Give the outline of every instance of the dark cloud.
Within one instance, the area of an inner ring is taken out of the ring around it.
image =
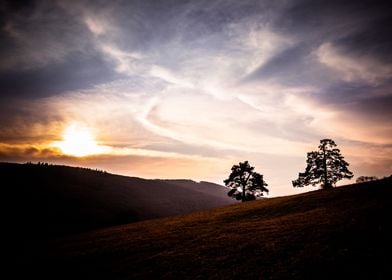
[[[61,158],[66,159],[72,157],[61,155],[61,157],[58,149],[48,148],[42,148],[34,146],[20,146],[0,145],[0,161],[5,162],[21,162],[32,161],[57,159]]]
[[[288,1],[285,9],[276,19],[275,25],[281,28],[298,34],[299,33],[311,35],[318,33],[323,36],[328,35],[322,32],[326,32],[339,29],[346,31],[342,29],[351,28],[356,25],[360,28],[366,27],[371,21],[379,19],[383,17],[390,16],[391,9],[388,1],[382,0],[374,0],[362,1],[350,0],[346,1],[334,0],[300,0],[298,1]],[[339,36],[339,34],[330,34],[334,36]]]
[[[384,103],[387,105],[391,104],[390,101],[392,101],[389,97],[392,96],[392,79],[376,85],[371,85],[365,82],[357,81],[359,82],[352,82],[338,81],[329,83],[329,85],[324,87],[320,92],[317,97],[321,102],[327,105],[331,105],[335,104],[338,106],[347,106],[354,103],[359,102],[364,102],[365,104],[368,102],[379,102]],[[379,113],[388,113],[387,111],[383,111]]]
[[[2,62],[1,68],[15,70],[15,69],[38,68],[44,65],[60,61],[69,53],[77,51],[84,51],[88,52],[93,45],[89,42],[92,38],[87,28],[80,23],[81,18],[73,16],[64,9],[60,7],[54,1],[38,1],[34,4],[26,5],[16,9],[9,5],[3,5],[2,13],[3,19],[2,25],[0,31],[1,37],[5,44],[14,48],[2,48],[0,55]]]
[[[2,16],[1,18],[3,19],[7,16],[14,14],[19,14],[25,16],[27,16],[31,15],[37,5],[37,1],[32,0],[28,0],[14,1],[10,0],[6,1],[4,0],[0,2],[0,12]]]
[[[274,23],[275,28],[288,34],[294,35],[298,38],[316,46],[328,41],[333,43],[353,56],[362,55],[372,56],[385,61],[391,62],[391,39],[389,27],[392,25],[392,7],[388,1],[340,1],[336,0],[330,1],[318,0],[314,1],[306,0],[301,1],[293,1],[281,15],[279,15]]]
[[[2,19],[0,33],[0,58],[2,62],[0,69],[0,97],[18,97],[41,97],[59,94],[67,91],[88,88],[100,83],[110,81],[118,77],[113,65],[105,59],[96,47],[93,36],[84,23],[82,16],[73,11],[69,11],[54,1],[8,1],[1,4],[0,13]]]
[[[319,98],[324,102],[337,102],[354,99],[365,91],[375,92],[374,87],[357,81],[336,82],[336,77],[317,61],[314,53],[324,42],[330,42],[344,55],[354,58],[366,56],[384,64],[392,63],[392,44],[389,28],[392,24],[391,9],[386,1],[325,1],[319,0],[281,1],[140,1],[127,1],[75,1],[60,2],[52,1],[2,1],[0,5],[1,24],[0,39],[0,58],[2,62],[0,69],[0,97],[40,97],[54,95],[73,90],[88,88],[100,83],[114,80],[121,77],[96,45],[95,38],[84,22],[86,15],[101,17],[115,27],[114,32],[102,35],[105,40],[112,40],[121,50],[142,51],[153,49],[164,54],[158,60],[164,65],[181,64],[183,58],[174,52],[165,53],[164,44],[174,42],[183,47],[225,49],[227,42],[220,36],[206,41],[198,39],[223,32],[230,24],[248,20],[261,26],[266,26],[281,35],[292,39],[295,44],[277,54],[246,77],[243,81],[272,80],[287,86],[313,86],[321,88]],[[388,90],[385,82],[381,81],[376,87]]]
[[[333,42],[348,54],[356,56],[370,56],[382,62],[392,64],[392,43],[390,31],[387,27],[392,25],[392,10],[389,16],[385,16],[371,20],[365,27],[342,38],[339,38]]]
[[[0,105],[0,122],[5,125],[0,125],[0,142],[3,143],[13,144],[30,143],[38,143],[57,138],[52,131],[47,130],[51,123],[61,122],[62,118],[59,113],[50,109],[46,103],[37,101],[33,103],[33,100],[7,99],[3,99]]]
[[[314,47],[306,43],[301,43],[289,48],[285,49],[272,57],[258,68],[244,78],[242,82],[247,82],[267,80],[272,80],[279,81],[279,83],[289,86],[319,85],[325,81],[325,74],[318,64],[316,64],[311,56],[311,53]]]
[[[19,98],[23,97],[30,98],[44,97],[59,94],[68,91],[89,88],[101,83],[113,80],[122,76],[113,70],[113,65],[98,55],[91,55],[87,56],[82,54],[76,54],[72,53],[63,61],[51,64],[35,69],[30,69],[18,71],[18,68],[11,71],[4,71],[0,72],[0,98],[8,97]]]
[[[285,34],[297,43],[296,44],[278,53],[246,77],[242,82],[265,81],[272,80],[280,84],[291,86],[312,86],[317,89],[313,95],[320,103],[328,106],[332,105],[354,111],[359,114],[368,115],[370,119],[375,115],[385,115],[384,122],[389,116],[388,110],[372,110],[381,106],[392,106],[391,98],[378,96],[392,95],[392,85],[391,80],[387,73],[392,73],[392,53],[392,39],[389,26],[392,26],[392,14],[391,5],[386,1],[305,1],[288,1],[286,6],[274,19],[272,26],[273,30]],[[331,63],[336,63],[336,68],[325,65],[318,60],[317,51],[323,43],[330,43],[337,55]],[[340,57],[348,58],[348,61],[340,61]]]

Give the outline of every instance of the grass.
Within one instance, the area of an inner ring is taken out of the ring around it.
[[[36,251],[30,254],[31,267],[42,276],[45,271],[50,278],[61,279],[245,279],[391,279],[391,220],[390,216],[392,187],[391,178],[379,181],[325,190],[315,191],[304,194],[249,202],[181,216],[152,220],[98,230],[48,241],[46,251],[40,253]]]

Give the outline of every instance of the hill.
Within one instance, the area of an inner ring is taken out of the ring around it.
[[[12,219],[21,223],[29,229],[29,235],[35,235],[39,238],[78,232],[95,228],[121,224],[155,218],[181,214],[236,203],[231,198],[227,197],[225,188],[216,184],[203,182],[199,183],[189,180],[148,180],[140,178],[121,176],[84,168],[79,168],[41,164],[22,164],[0,163],[0,172],[2,180],[2,190],[7,210],[12,215]]]
[[[51,267],[54,278],[75,279],[263,279],[391,279],[391,215],[392,179],[382,180],[325,190],[314,191],[298,195],[248,202],[182,216],[152,220],[98,230],[49,241],[47,252],[38,255],[38,251],[31,250],[35,264],[45,264],[45,268]]]

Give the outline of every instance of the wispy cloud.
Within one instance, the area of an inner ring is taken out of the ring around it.
[[[384,64],[369,57],[354,57],[349,54],[343,54],[336,49],[330,42],[324,43],[317,49],[316,54],[320,62],[336,71],[341,78],[348,82],[352,81],[361,80],[371,84],[377,84],[387,79],[390,79],[392,75],[392,66],[388,64]]]
[[[109,28],[107,24],[102,18],[98,17],[90,16],[86,16],[85,21],[86,24],[88,28],[93,34],[97,35],[101,35],[105,34],[108,30]]]

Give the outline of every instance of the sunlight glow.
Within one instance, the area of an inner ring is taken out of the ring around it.
[[[95,140],[91,131],[88,127],[76,124],[72,124],[64,132],[63,137],[63,141],[55,142],[54,146],[61,149],[64,154],[80,157],[96,154],[100,154],[105,152],[105,146],[99,146]]]

